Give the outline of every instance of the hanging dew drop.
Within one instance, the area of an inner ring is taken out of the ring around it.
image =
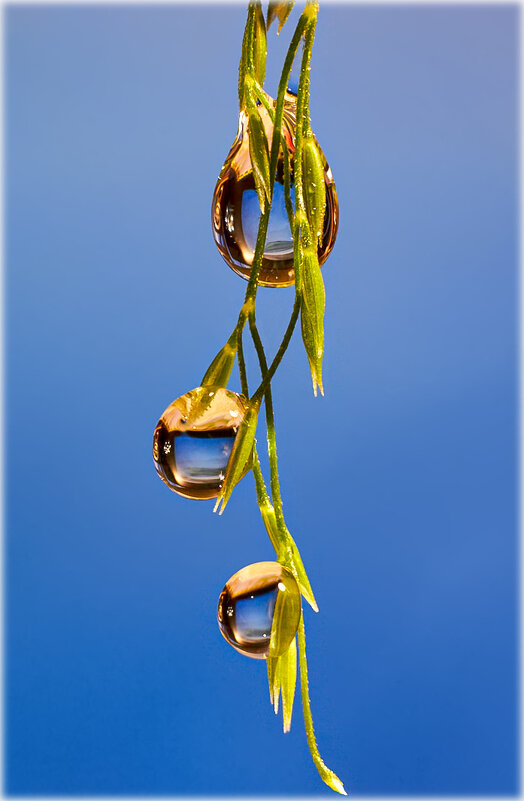
[[[236,273],[248,280],[253,261],[260,216],[260,209],[249,151],[249,127],[247,115],[242,111],[240,115],[238,133],[219,176],[212,202],[212,230],[217,247],[227,263]],[[284,179],[284,154],[280,149],[265,247],[259,278],[259,285],[269,287],[284,287],[294,284],[293,241],[285,200]],[[333,248],[338,228],[338,201],[333,176],[325,158],[321,152],[324,168],[324,178],[326,186],[326,209],[322,234],[318,247],[318,256],[320,264],[324,263]],[[293,161],[297,97],[288,90],[285,99],[282,129],[290,154],[290,199],[294,209]],[[271,146],[273,127],[270,116],[262,104],[257,107]],[[274,109],[277,103],[267,95],[268,102]]]
[[[300,592],[296,580],[289,570],[277,562],[260,562],[248,566],[239,571],[230,578],[220,596],[218,607],[218,621],[221,632],[226,640],[239,652],[252,658],[263,659],[269,655],[278,656],[287,650],[297,631],[301,612]],[[277,638],[274,629],[274,616],[277,603],[279,604],[279,629]]]
[[[211,391],[206,387],[201,387],[187,393],[176,400],[165,410],[155,429],[153,444],[153,456],[156,469],[161,479],[175,492],[183,497],[202,500],[216,498],[223,481],[237,432],[246,410],[243,397],[223,388],[215,388]],[[235,428],[231,423],[231,410],[235,411]]]

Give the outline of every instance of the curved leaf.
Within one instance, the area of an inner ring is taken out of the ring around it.
[[[201,382],[201,386],[227,387],[227,386],[235,360],[237,349],[237,335],[235,330],[224,346],[215,357],[208,368]]]
[[[214,509],[215,512],[221,505],[220,514],[222,514],[226,506],[234,488],[242,476],[250,459],[251,459],[258,417],[259,408],[259,404],[254,404],[249,406],[242,422],[239,427],[227,466],[224,482],[219,493]]]

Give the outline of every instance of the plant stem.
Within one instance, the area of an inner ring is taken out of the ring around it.
[[[270,197],[265,209],[261,215],[250,276],[245,295],[245,301],[239,316],[239,325],[244,325],[247,318],[248,309],[255,301],[258,285],[258,279],[262,263],[269,219],[280,146],[285,94],[289,77],[295,56],[310,16],[304,11],[299,20],[288,49],[278,88],[270,156]],[[248,16],[248,25],[250,21]]]
[[[295,134],[294,172],[295,194],[295,205],[296,223],[294,229],[294,256],[297,290],[300,291],[301,278],[299,266],[300,262],[298,245],[301,238],[306,249],[311,243],[311,233],[307,218],[304,194],[302,156],[304,138],[310,130],[309,111],[309,78],[311,55],[314,38],[318,8],[318,2],[311,2],[306,5],[305,13],[309,8],[309,17],[305,32],[299,84],[297,98],[297,114]],[[299,273],[297,277],[297,267]]]
[[[270,478],[271,494],[277,520],[278,523],[285,527],[282,507],[282,503],[278,471],[276,440],[275,426],[271,387],[270,383],[268,383],[264,395],[265,401],[266,421],[268,452],[270,468]],[[263,378],[267,375],[268,370],[266,357],[257,327],[254,313],[249,314],[249,325],[255,347],[258,357]]]
[[[252,86],[257,98],[264,107],[268,114],[272,122],[274,122],[275,116],[275,111],[269,102],[266,94],[258,82],[255,79],[252,83]]]
[[[303,613],[301,616],[298,631],[298,642],[301,690],[303,713],[307,740],[310,752],[314,763],[323,781],[334,790],[346,796],[347,794],[342,783],[335,773],[328,768],[323,761],[319,753],[315,737],[310,705],[308,681],[308,674],[306,653],[305,630],[303,618]]]
[[[239,326],[237,329],[237,355],[239,370],[242,393],[247,399],[249,396],[249,392],[245,360],[243,350],[243,330]]]
[[[282,341],[276,354],[270,366],[263,375],[263,379],[259,386],[251,398],[254,400],[260,400],[265,393],[286,351],[294,331],[300,310],[300,297],[296,293],[292,314]]]

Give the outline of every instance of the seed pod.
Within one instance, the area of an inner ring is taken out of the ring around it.
[[[261,210],[264,212],[266,203],[270,196],[270,184],[269,151],[267,136],[256,106],[251,106],[248,111],[249,141],[249,151],[251,162],[253,169],[253,176]]]
[[[300,267],[302,300],[301,307],[301,325],[303,341],[308,358],[312,378],[314,394],[317,395],[317,385],[323,395],[322,372],[322,365],[324,346],[324,328],[323,321],[325,305],[325,293],[323,280],[318,260],[317,253],[310,248],[304,252]]]
[[[266,26],[268,31],[270,26],[277,16],[279,20],[279,24],[277,33],[279,34],[289,15],[294,5],[294,0],[284,0],[284,2],[280,2],[277,0],[270,0],[268,4]]]
[[[324,176],[325,171],[320,150],[313,135],[309,135],[304,142],[302,157],[304,197],[308,221],[315,240],[321,243],[322,239],[326,206],[326,188]]]
[[[255,76],[261,87],[263,87],[265,77],[267,52],[266,29],[261,5],[257,3],[255,14],[254,60]]]

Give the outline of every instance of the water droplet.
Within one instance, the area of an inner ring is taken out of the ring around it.
[[[240,112],[238,133],[219,176],[212,201],[212,230],[218,249],[231,268],[244,278],[249,279],[254,252],[260,215],[260,210],[249,152],[249,141],[248,120],[245,112]],[[265,248],[259,279],[260,285],[272,287],[289,286],[294,283],[292,236],[285,204],[284,179],[284,161],[282,151],[279,157]],[[338,201],[331,171],[322,153],[326,189],[326,209],[322,238],[318,249],[319,263],[323,264],[331,252],[336,238],[338,226]],[[296,95],[286,92],[282,130],[290,152],[291,200],[294,206],[293,164],[296,112]],[[273,125],[265,108],[261,104],[257,107],[271,145]],[[268,101],[275,107],[275,101],[268,96]]]
[[[173,491],[186,498],[201,499],[216,498],[223,480],[239,424],[245,415],[243,397],[223,388],[216,388],[212,391],[205,387],[190,391],[173,402],[164,412],[155,429],[153,444],[153,457],[158,474]],[[231,426],[230,409],[236,410],[235,429]],[[191,424],[191,431],[187,427],[188,420]]]
[[[239,571],[230,578],[220,596],[218,607],[218,619],[220,630],[227,641],[242,654],[259,659],[265,659],[269,653],[274,610],[279,592],[284,596],[285,605],[283,611],[285,622],[282,628],[278,651],[275,656],[287,650],[297,631],[301,608],[300,593],[296,580],[289,570],[276,562],[260,562],[248,566]]]

